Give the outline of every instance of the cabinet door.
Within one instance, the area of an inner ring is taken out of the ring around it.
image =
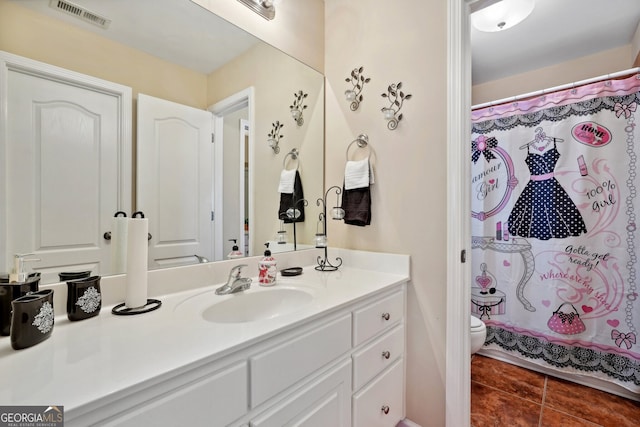
[[[351,314],[345,314],[336,319],[330,321],[300,335],[252,357],[249,362],[251,375],[251,405],[253,409],[270,398],[292,386],[297,382],[335,360],[350,349],[351,337]]]
[[[246,362],[241,362],[196,382],[165,393],[159,390],[160,397],[139,406],[125,415],[112,418],[103,426],[129,426],[133,427],[148,426],[178,427],[187,426],[224,426],[244,415],[248,411],[247,392],[248,379]]]
[[[345,360],[325,374],[314,380],[285,400],[275,405],[263,414],[251,421],[250,427],[280,427],[284,426],[315,427],[350,427],[351,411],[350,399],[351,383],[351,360]]]
[[[354,427],[394,427],[404,416],[403,363],[403,359],[399,359],[385,371],[361,390],[353,396],[353,401]]]

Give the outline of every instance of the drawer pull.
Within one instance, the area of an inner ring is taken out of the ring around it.
[[[383,351],[382,353],[382,357],[386,358],[384,359],[389,359],[391,354],[390,353],[389,351]]]
[[[382,406],[381,410],[384,414],[388,414],[390,410],[389,406],[385,405],[383,406]]]
[[[384,313],[383,312],[382,317],[385,321],[388,321],[390,318],[390,314],[388,313]]]

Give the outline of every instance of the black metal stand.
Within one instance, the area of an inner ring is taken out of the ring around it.
[[[290,209],[292,212],[292,217],[287,210],[287,216],[292,220],[293,228],[293,239],[294,251],[298,250],[297,249],[296,223],[300,214],[298,210],[298,215],[296,215],[296,211],[297,211],[296,207],[301,201],[303,206],[307,206],[309,202],[305,199],[301,199],[295,200],[296,193],[294,191],[293,196],[294,202]]]
[[[323,198],[319,198],[316,203],[319,207],[322,205],[322,211],[319,215],[319,220],[323,226],[323,233],[326,240],[327,236],[326,218],[327,220],[326,207],[326,202],[328,195],[331,190],[335,190],[336,195],[340,195],[342,191],[339,186],[331,186],[326,192]],[[317,261],[318,265],[314,268],[319,271],[336,271],[342,264],[342,260],[340,257],[336,257],[336,265],[332,264],[328,259],[327,248],[327,242],[325,239],[324,250],[324,259],[318,256]],[[322,246],[315,245],[317,248],[321,248]]]
[[[146,313],[153,311],[159,308],[162,304],[161,300],[153,299],[148,299],[145,305],[140,307],[130,308],[126,307],[125,303],[119,304],[112,308],[112,313],[115,315],[134,315]]]

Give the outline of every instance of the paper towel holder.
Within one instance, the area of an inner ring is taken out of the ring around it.
[[[111,231],[108,231],[103,234],[103,238],[108,241],[111,240],[112,236],[112,235]],[[125,212],[121,211],[117,211],[114,215],[114,217],[122,216],[123,217],[127,217],[127,215]]]
[[[138,307],[133,307],[131,308],[126,306],[126,303],[122,303],[117,305],[112,308],[112,314],[117,315],[134,315],[146,313],[156,310],[162,305],[162,301],[155,299],[147,299],[145,305]],[[145,218],[143,211],[137,211],[132,214],[132,218]],[[148,234],[148,240],[152,239],[151,238],[151,234]]]
[[[117,315],[134,315],[146,313],[153,311],[159,308],[162,304],[161,300],[153,299],[147,299],[147,302],[144,306],[131,308],[126,307],[125,303],[119,304],[112,308],[112,314]]]
[[[138,216],[141,218],[145,218],[145,216],[143,212],[141,211],[137,211],[132,214],[132,218],[137,218]],[[150,241],[152,238],[152,237],[151,233],[148,233],[148,235],[147,239]]]

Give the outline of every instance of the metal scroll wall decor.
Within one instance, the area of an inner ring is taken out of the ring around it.
[[[345,90],[345,96],[347,101],[350,102],[350,108],[352,111],[356,111],[363,99],[363,95],[361,93],[365,84],[370,82],[371,78],[367,78],[362,74],[364,69],[361,65],[361,67],[353,69],[351,72],[350,77],[346,78],[345,81],[352,84],[352,89]]]
[[[402,119],[403,115],[400,111],[405,100],[411,99],[412,95],[410,94],[405,94],[402,90],[402,82],[395,84],[390,84],[387,89],[387,92],[380,95],[389,100],[389,106],[381,109],[386,120],[388,121],[387,126],[388,129],[392,130],[396,129],[399,123]]]
[[[303,112],[307,107],[307,105],[303,105],[305,98],[309,95],[301,90],[294,94],[294,101],[290,108],[291,114],[293,118],[298,126],[302,126],[304,123]]]
[[[281,138],[285,136],[280,134],[280,131],[284,125],[277,121],[274,123],[272,123],[272,129],[270,133],[269,131],[268,137],[268,141],[269,147],[273,149],[274,153],[277,154],[280,152],[279,143]]]

